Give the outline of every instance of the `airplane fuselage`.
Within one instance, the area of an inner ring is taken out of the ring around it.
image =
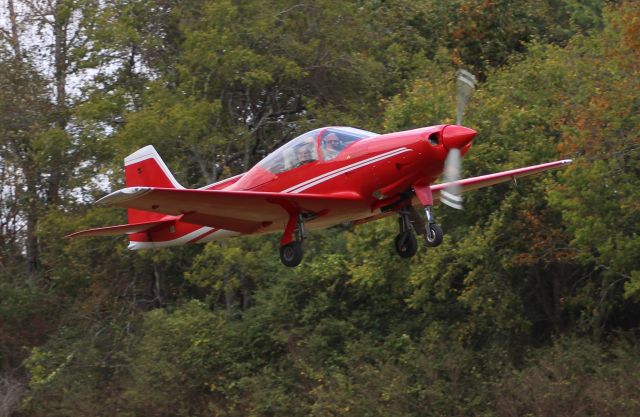
[[[295,168],[276,173],[271,172],[258,164],[244,174],[207,186],[203,190],[213,190],[317,194],[329,196],[336,193],[354,193],[361,197],[361,203],[347,211],[330,210],[306,222],[307,229],[320,229],[343,223],[359,221],[379,215],[381,211],[395,203],[414,186],[429,186],[441,175],[447,153],[443,138],[443,132],[448,125],[433,126],[369,137],[355,141],[341,151],[338,156],[330,160],[318,159]],[[138,249],[179,245],[189,243],[205,242],[244,234],[236,231],[212,228],[189,222],[190,214],[175,217],[176,223],[171,227],[160,228],[153,233],[153,241],[149,240],[150,233],[137,233],[130,236],[130,249]],[[258,229],[251,234],[282,232],[286,226],[286,218]],[[474,132],[468,129],[464,133],[469,143],[462,147],[463,154],[469,149]],[[319,139],[315,144],[321,154]],[[323,133],[319,129],[318,138]]]

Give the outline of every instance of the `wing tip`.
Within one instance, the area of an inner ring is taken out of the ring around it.
[[[70,240],[80,236],[81,235],[83,231],[76,231],[78,232],[74,232],[67,235],[63,236],[64,239],[66,239]]]
[[[97,200],[95,204],[108,206],[109,205],[117,205],[131,199],[137,198],[152,190],[154,187],[128,187],[113,192]]]
[[[107,228],[95,228],[91,229],[87,229],[79,231],[74,232],[64,236],[64,238],[70,240],[78,238],[83,237],[102,236],[104,234],[98,233],[101,231]]]

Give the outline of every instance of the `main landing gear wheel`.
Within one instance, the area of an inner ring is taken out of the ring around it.
[[[399,233],[396,237],[394,243],[395,248],[398,255],[403,258],[411,258],[416,254],[418,247],[417,239],[413,232],[411,230]]]
[[[435,247],[440,245],[443,241],[443,230],[438,224],[434,223],[428,223],[425,228],[425,237],[426,245],[430,247]]]
[[[394,246],[398,255],[403,258],[411,258],[416,254],[418,247],[417,239],[414,233],[414,228],[411,219],[411,214],[410,210],[400,210],[399,227],[400,232],[396,237],[394,241]]]
[[[294,241],[290,243],[285,245],[280,248],[280,258],[282,262],[285,266],[292,267],[299,265],[302,260],[303,256],[302,243],[299,241]]]
[[[443,230],[435,221],[432,211],[431,206],[425,206],[426,222],[416,211],[413,207],[410,206],[400,210],[399,226],[400,232],[396,237],[394,243],[395,248],[398,255],[404,258],[410,258],[417,252],[418,246],[414,231],[419,231],[425,237],[425,243],[427,247],[435,247],[440,245],[443,241]]]
[[[302,244],[306,237],[306,232],[304,223],[305,219],[304,215],[298,214],[290,217],[281,240],[280,253],[281,262],[288,267],[296,267],[301,263],[303,256]]]

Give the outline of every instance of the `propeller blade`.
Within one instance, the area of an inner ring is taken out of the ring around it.
[[[476,83],[477,81],[475,76],[468,71],[461,69],[457,73],[457,78],[456,85],[457,89],[456,94],[456,124],[461,125],[465,109],[475,89]]]
[[[463,198],[461,194],[461,189],[457,182],[461,176],[461,153],[459,149],[455,148],[450,150],[445,161],[444,178],[445,182],[452,183],[440,192],[440,201],[445,204],[455,209],[459,210],[463,209]]]

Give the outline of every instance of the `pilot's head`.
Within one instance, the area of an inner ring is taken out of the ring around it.
[[[310,159],[310,154],[311,156],[310,149],[308,145],[309,144],[302,143],[298,145],[297,145],[295,149],[295,153],[298,160],[303,160]]]
[[[338,136],[334,133],[330,133],[325,137],[324,141],[328,150],[335,150],[337,151],[342,149],[342,145],[341,141]]]

